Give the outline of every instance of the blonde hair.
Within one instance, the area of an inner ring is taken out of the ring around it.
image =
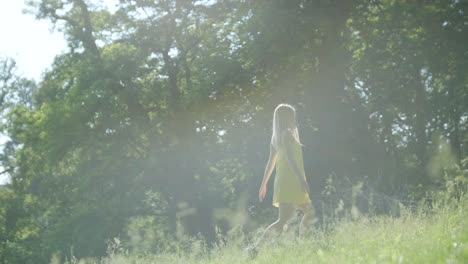
[[[299,134],[296,122],[296,111],[294,107],[288,104],[279,104],[276,108],[273,115],[273,129],[272,133],[271,144],[276,148],[282,144],[281,137],[284,133],[284,132],[289,130],[292,134],[294,140],[300,144]]]

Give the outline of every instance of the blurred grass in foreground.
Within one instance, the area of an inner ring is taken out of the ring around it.
[[[100,260],[92,259],[73,259],[67,264],[122,264],[132,263],[139,264],[162,263],[274,263],[282,264],[287,263],[468,263],[468,195],[464,195],[459,201],[441,204],[435,204],[431,210],[422,205],[418,210],[411,212],[403,208],[401,217],[395,218],[384,216],[367,218],[363,217],[355,221],[347,220],[342,220],[326,230],[312,230],[308,238],[301,241],[285,238],[275,242],[266,242],[260,250],[257,258],[251,259],[244,253],[245,242],[243,238],[233,238],[223,245],[213,249],[209,250],[199,241],[195,240],[190,243],[188,247],[178,253],[170,253],[158,255],[145,254],[133,255],[117,248],[111,252],[108,257]],[[52,263],[61,261],[52,259]]]

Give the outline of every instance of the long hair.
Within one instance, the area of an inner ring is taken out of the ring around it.
[[[295,108],[288,104],[279,104],[276,108],[273,115],[273,130],[272,134],[271,143],[276,149],[282,144],[281,137],[285,131],[290,130],[295,141],[296,141],[300,144],[299,134],[296,122],[296,112]]]

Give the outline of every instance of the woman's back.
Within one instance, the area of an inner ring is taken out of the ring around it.
[[[302,148],[299,142],[291,140],[281,144],[277,148],[276,174],[275,177],[274,186],[273,205],[278,208],[280,203],[302,204],[311,203],[307,192],[305,192],[302,186],[302,180],[306,180],[304,170]],[[300,175],[297,174],[292,166],[297,166]]]
[[[293,162],[297,165],[301,173],[304,174],[303,158],[302,149],[301,145],[295,141],[290,141],[289,146],[283,144],[277,147],[277,152],[276,177],[287,177],[285,178],[291,177],[297,179],[297,177],[294,173],[293,169],[288,165],[287,149],[285,148],[290,147],[291,158]]]

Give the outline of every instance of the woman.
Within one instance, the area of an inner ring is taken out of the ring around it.
[[[306,226],[310,224],[314,218],[314,211],[309,196],[309,187],[306,179],[303,162],[302,145],[300,142],[298,129],[296,123],[296,111],[291,105],[285,104],[281,104],[276,107],[273,117],[273,130],[270,147],[270,153],[259,192],[259,197],[260,201],[264,200],[267,190],[267,184],[274,168],[276,165],[276,172],[274,184],[273,205],[279,208],[279,217],[275,222],[268,226],[254,247],[255,249],[262,240],[266,233],[273,229],[280,235],[286,222],[293,216],[295,209],[299,209],[304,213],[299,228],[299,235],[303,236]]]

